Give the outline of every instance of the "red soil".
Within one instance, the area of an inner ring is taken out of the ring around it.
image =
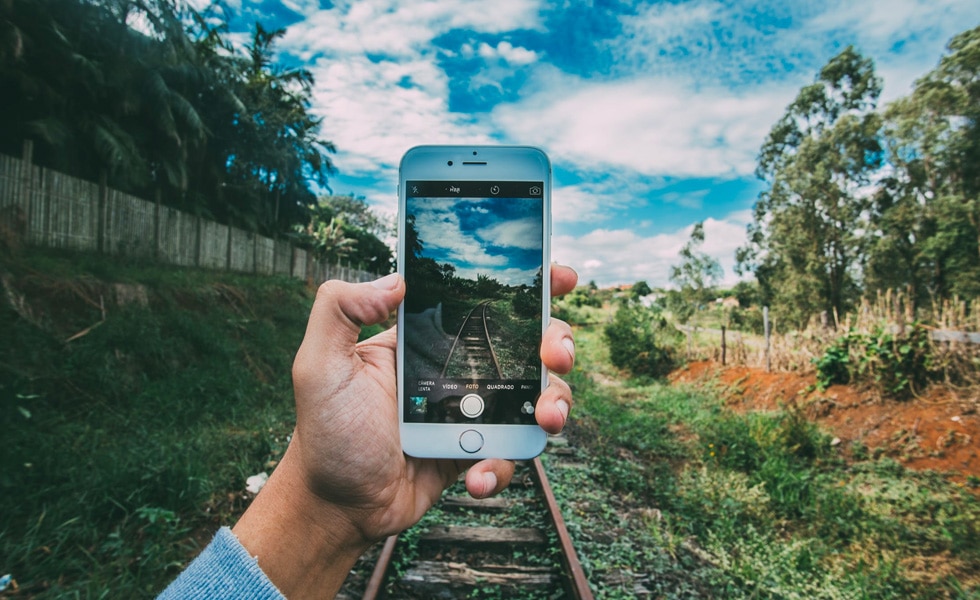
[[[883,453],[914,469],[930,469],[948,474],[953,481],[963,483],[971,476],[980,478],[980,398],[959,398],[949,390],[934,386],[923,396],[907,401],[880,400],[874,394],[848,386],[835,385],[824,391],[815,390],[815,375],[803,376],[793,373],[768,373],[763,370],[741,366],[724,367],[712,361],[693,362],[672,374],[672,382],[707,383],[714,381],[722,386],[728,406],[734,411],[767,411],[795,405],[831,435],[840,440],[836,443],[850,454],[853,441],[863,443],[869,450]]]

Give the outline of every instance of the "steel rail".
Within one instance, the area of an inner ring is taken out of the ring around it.
[[[571,598],[575,600],[593,600],[594,597],[580,562],[578,558],[545,471],[540,459],[536,457],[532,462],[536,480],[539,488],[545,500],[549,517],[558,536],[561,552],[561,558],[566,574],[568,584],[566,590]]]
[[[498,378],[503,377],[497,356],[494,349],[488,326],[487,311],[491,300],[483,300],[471,309],[463,320],[458,330],[446,359],[443,369],[439,377],[445,378],[450,365],[458,347],[462,347],[468,352],[470,351],[460,342],[471,323],[482,332],[488,354]],[[474,314],[479,308],[483,308],[479,315]],[[476,317],[480,319],[479,323],[475,322]]]

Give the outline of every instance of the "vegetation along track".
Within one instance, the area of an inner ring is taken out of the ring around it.
[[[533,598],[591,600],[593,595],[572,544],[540,459],[520,461],[510,487],[497,497],[478,501],[467,496],[462,482],[455,485],[420,524],[402,535],[387,538],[380,552],[372,554],[373,568],[364,567],[366,584],[352,576],[338,598],[501,598]],[[563,436],[552,436],[547,449],[554,460],[575,459]]]
[[[502,378],[502,373],[498,360],[493,348],[489,331],[488,309],[491,301],[486,300],[481,302],[468,313],[457,334],[444,366],[442,377],[452,376],[473,378],[488,377]]]

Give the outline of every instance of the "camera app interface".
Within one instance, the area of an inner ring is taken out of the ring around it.
[[[542,330],[543,182],[479,182],[407,181],[406,186],[406,231],[405,276],[407,287],[404,309],[404,417],[406,422],[510,424],[531,424],[541,385],[540,339]]]

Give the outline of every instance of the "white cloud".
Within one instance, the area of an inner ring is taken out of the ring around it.
[[[613,170],[599,180],[588,180],[577,184],[554,187],[552,194],[552,212],[554,222],[559,224],[568,223],[606,223],[622,210],[644,204],[646,195],[650,190],[651,185],[644,185],[642,181],[638,181],[635,173],[623,173]]]
[[[463,234],[458,216],[453,209],[456,203],[455,199],[445,199],[444,201],[430,200],[426,206],[426,210],[417,213],[415,224],[419,238],[428,251],[441,250],[447,252],[450,259],[455,265],[460,263],[474,265],[476,270],[498,268],[507,264],[507,258],[502,255],[490,255],[477,239]]]
[[[629,229],[596,229],[582,236],[556,235],[553,240],[553,257],[557,262],[574,266],[578,272],[580,282],[594,281],[601,286],[644,280],[653,287],[669,287],[670,268],[680,264],[679,253],[690,237],[693,225],[671,232],[644,237]],[[746,226],[751,219],[751,211],[739,211],[719,219],[709,218],[704,221],[705,243],[700,250],[718,260],[723,270],[723,285],[732,285],[739,279],[734,271],[736,249],[746,242]]]
[[[537,53],[522,47],[515,47],[509,42],[505,41],[501,41],[495,48],[486,43],[481,43],[477,50],[478,55],[488,61],[493,61],[500,60],[509,65],[514,66],[524,66],[534,63],[538,58]]]
[[[394,188],[399,158],[408,148],[421,144],[458,143],[492,143],[492,131],[467,115],[448,112],[448,77],[437,64],[432,40],[455,27],[490,33],[541,26],[537,2],[518,0],[495,1],[492,12],[479,0],[447,0],[407,3],[394,0],[361,0],[353,2],[339,2],[333,9],[319,10],[314,2],[294,2],[294,9],[308,15],[305,20],[289,27],[280,49],[307,61],[316,81],[312,111],[324,118],[323,136],[333,142],[339,150],[333,160],[340,172],[349,177],[372,177],[380,186],[362,193],[383,212],[395,213]],[[523,65],[534,58],[528,50],[503,42],[490,50],[501,60]]]
[[[479,237],[497,246],[534,250],[541,250],[541,219],[538,217],[515,220],[501,221],[478,232]]]
[[[702,177],[732,177],[748,175],[754,171],[756,154],[770,128],[793,97],[795,90],[789,88],[763,87],[737,93],[719,88],[699,90],[681,80],[639,78],[607,82],[569,79],[513,104],[498,106],[493,115],[494,121],[508,136],[544,146],[552,156],[591,171],[598,171],[604,166],[633,170],[648,176]]]

